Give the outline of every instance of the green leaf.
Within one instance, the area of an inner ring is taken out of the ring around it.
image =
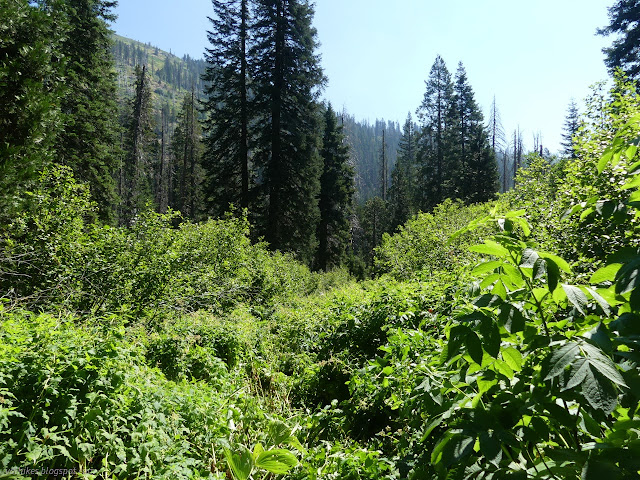
[[[295,455],[291,451],[284,449],[273,449],[264,451],[255,458],[255,466],[258,468],[263,469],[275,474],[284,474],[292,468],[298,465],[298,461]]]
[[[510,366],[504,361],[499,359],[496,359],[494,363],[495,369],[497,372],[502,374],[508,378],[513,380],[514,374],[514,373]]]
[[[503,359],[511,369],[515,372],[520,371],[522,367],[522,361],[523,361],[521,353],[513,347],[508,347],[502,351],[502,355]]]
[[[585,464],[582,470],[581,476],[581,480],[618,480],[622,478],[622,473],[618,467],[613,463],[603,459],[590,459]]]
[[[224,451],[224,455],[228,465],[233,475],[235,480],[247,480],[250,476],[254,466],[252,453],[244,445],[240,445],[240,453],[233,452],[225,447]]]
[[[617,273],[623,264],[618,263],[614,263],[606,266],[599,269],[592,275],[590,279],[590,283],[595,284],[603,283],[608,281],[613,282]]]
[[[568,342],[560,348],[554,349],[550,357],[549,364],[549,371],[543,380],[550,380],[562,374],[566,368],[573,363],[580,352],[580,345],[574,342]]]
[[[431,456],[431,463],[435,465],[439,465],[446,468],[458,462],[473,452],[473,447],[475,443],[475,438],[467,434],[447,432],[444,437],[434,449]]]
[[[606,316],[611,316],[611,309],[609,303],[594,289],[590,287],[586,287],[587,291],[592,297],[600,306]]]
[[[525,317],[518,308],[511,304],[505,304],[500,307],[498,318],[508,331],[513,334],[524,330],[526,321]]]
[[[617,273],[616,278],[616,293],[623,294],[628,292],[636,288],[640,285],[640,256],[636,256],[634,259],[623,265]]]
[[[585,377],[582,383],[582,393],[589,403],[595,409],[600,410],[607,414],[611,413],[615,409],[618,404],[617,394],[610,381],[600,374],[589,368]]]
[[[534,250],[530,248],[526,248],[522,253],[522,257],[521,259],[520,266],[524,268],[533,268],[540,257],[538,253]]]
[[[473,275],[479,275],[493,271],[497,268],[503,265],[502,261],[493,260],[495,261],[489,261],[481,263],[474,268],[471,273]]]
[[[540,257],[552,262],[558,267],[565,272],[571,274],[572,270],[569,264],[565,260],[560,257],[556,255],[544,252],[540,252]]]
[[[493,319],[487,318],[480,323],[479,330],[482,336],[482,345],[485,351],[493,358],[497,358],[500,350],[501,338],[499,327]]]
[[[286,424],[279,420],[275,419],[271,420],[268,426],[268,435],[270,442],[273,446],[282,444],[287,442],[289,438],[292,434],[291,428]]]
[[[568,300],[581,314],[586,316],[586,308],[588,304],[588,299],[585,293],[579,288],[575,286],[570,285],[562,284],[562,287],[566,294]]]
[[[485,244],[480,244],[469,247],[469,250],[475,252],[502,258],[508,258],[509,252],[506,248],[491,240],[485,240]]]
[[[473,331],[469,331],[465,339],[465,343],[469,354],[473,361],[482,366],[483,352],[482,344],[477,334]]]
[[[640,187],[640,176],[636,175],[631,180],[627,182],[621,187],[623,190],[628,189],[636,188]]]
[[[613,157],[614,152],[610,147],[602,156],[598,163],[597,168],[599,173],[601,174],[606,167],[611,161]]]
[[[627,385],[624,379],[609,356],[608,356],[598,347],[585,342],[581,346],[587,358],[592,366],[599,372],[609,380],[623,387],[627,388]]]

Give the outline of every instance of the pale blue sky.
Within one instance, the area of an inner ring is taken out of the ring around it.
[[[424,84],[436,55],[441,55],[453,75],[459,61],[463,61],[477,100],[487,117],[494,94],[508,137],[518,125],[523,132],[525,143],[531,147],[534,133],[541,132],[543,144],[553,152],[559,149],[560,137],[568,104],[573,96],[581,107],[592,83],[608,78],[600,48],[611,44],[612,39],[596,36],[596,29],[607,24],[607,9],[614,1],[579,0],[397,0],[317,0],[314,24],[317,28],[323,67],[329,80],[324,95],[338,110],[344,108],[359,119],[383,118],[403,123],[409,110],[413,115],[424,94]],[[119,34],[152,44],[181,56],[185,53],[197,58],[203,56],[212,8],[210,0],[156,0],[151,4],[146,0],[121,0],[116,12],[120,16],[112,28]]]

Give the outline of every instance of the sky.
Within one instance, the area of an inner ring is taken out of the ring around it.
[[[581,108],[592,84],[608,78],[601,50],[612,43],[613,39],[596,35],[596,29],[608,23],[607,8],[614,0],[395,0],[316,0],[314,25],[318,32],[319,50],[328,84],[322,95],[338,110],[344,110],[358,119],[372,122],[378,118],[404,123],[410,111],[413,117],[422,100],[429,71],[437,55],[444,59],[453,76],[460,61],[464,65],[477,101],[487,119],[494,96],[508,138],[517,127],[521,130],[526,147],[532,148],[534,135],[541,135],[543,145],[553,153],[561,149],[561,135],[569,103],[573,98]],[[119,18],[112,26],[116,33],[170,51],[179,56],[186,54],[201,59],[207,44],[206,31],[211,26],[207,18],[213,14],[210,0],[155,0],[151,9],[148,0],[121,0],[115,11]]]

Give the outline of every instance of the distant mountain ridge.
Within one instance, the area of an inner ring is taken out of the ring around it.
[[[201,77],[207,66],[205,59],[193,59],[187,54],[181,58],[152,45],[114,34],[112,50],[118,75],[118,86],[120,101],[125,102],[133,96],[135,79],[134,70],[136,65],[146,65],[154,96],[154,108],[159,126],[161,111],[164,107],[170,129],[174,125],[181,100],[194,88],[196,97],[201,98],[205,87]],[[351,148],[351,159],[355,169],[357,197],[360,204],[379,193],[382,144],[382,131],[385,130],[386,153],[388,160],[389,174],[395,165],[397,148],[401,135],[400,125],[396,122],[377,120],[373,123],[358,121],[350,114],[340,114],[348,142]]]

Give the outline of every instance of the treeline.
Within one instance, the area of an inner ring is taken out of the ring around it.
[[[204,87],[202,78],[206,65],[205,61],[201,59],[195,59],[186,54],[181,58],[161,50],[157,47],[126,39],[115,35],[111,49],[114,56],[115,62],[118,67],[128,67],[132,69],[137,65],[146,65],[150,72],[159,82],[168,84],[176,90],[189,90],[193,89],[197,92],[203,91]],[[156,92],[162,96],[161,92]]]
[[[392,232],[418,211],[429,211],[448,197],[472,204],[490,199],[498,190],[496,148],[461,63],[453,79],[441,57],[437,58],[428,77],[424,100],[416,109],[417,121],[410,114],[401,130],[395,122],[360,123],[319,100],[326,79],[320,64],[312,5],[306,0],[214,0],[205,61],[180,60],[148,45],[113,39],[108,25],[112,3],[104,0],[62,0],[54,3],[17,1],[3,7],[8,26],[2,31],[8,48],[2,69],[8,81],[2,134],[8,149],[3,158],[3,216],[22,206],[20,198],[41,169],[52,162],[70,166],[77,181],[88,185],[100,222],[131,227],[146,209],[162,213],[178,209],[190,221],[246,214],[252,225],[253,240],[265,240],[272,249],[290,252],[315,269],[329,269],[346,263],[362,275],[384,233]],[[171,82],[180,93],[178,102],[170,102],[161,82]],[[116,66],[131,68],[131,81],[118,78]],[[116,82],[128,84],[118,102]],[[206,64],[198,84],[193,80]]]

